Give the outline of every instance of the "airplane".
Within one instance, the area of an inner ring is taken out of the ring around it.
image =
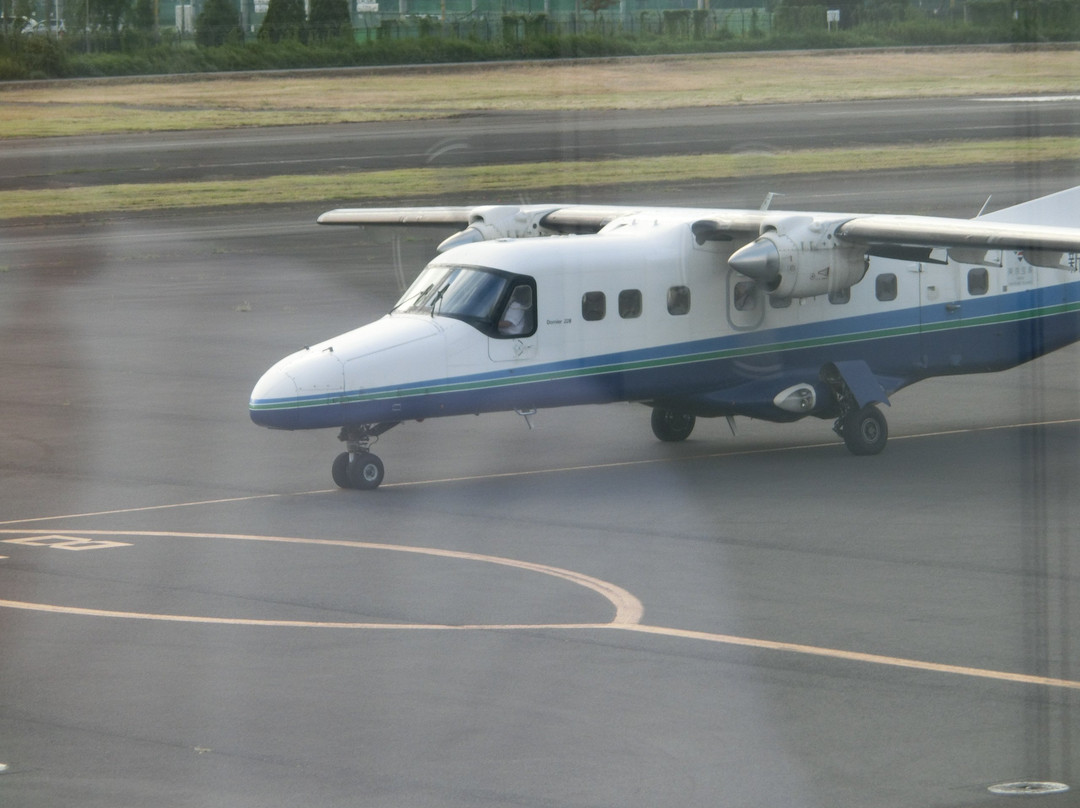
[[[462,228],[438,245],[435,256],[386,315],[369,324],[290,354],[267,370],[250,394],[249,415],[257,425],[286,430],[337,428],[345,449],[332,462],[332,478],[341,489],[375,489],[384,480],[384,465],[370,447],[384,432],[406,421],[504,410],[530,416],[540,408],[628,401],[651,406],[651,430],[661,442],[689,438],[697,418],[746,416],[781,423],[811,417],[828,420],[853,455],[876,455],[887,445],[888,425],[880,407],[902,388],[929,377],[1005,370],[1080,340],[1080,186],[970,219],[901,215],[772,210],[770,195],[759,210],[573,204],[334,209],[319,216],[319,224]]]

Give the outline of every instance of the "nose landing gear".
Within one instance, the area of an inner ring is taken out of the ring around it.
[[[379,457],[369,452],[342,452],[335,459],[332,466],[332,475],[335,483],[342,488],[368,490],[376,488],[382,481],[384,474],[384,466]]]
[[[348,451],[340,453],[335,459],[332,465],[332,477],[337,486],[347,489],[372,490],[380,485],[384,477],[384,466],[380,458],[369,450],[379,436],[401,422],[383,422],[352,427],[342,427],[338,437],[346,444]]]

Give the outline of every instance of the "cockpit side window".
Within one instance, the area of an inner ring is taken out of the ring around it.
[[[532,334],[535,330],[536,321],[534,299],[534,290],[530,284],[520,280],[513,287],[498,323],[498,335],[505,337],[525,336]]]
[[[418,313],[459,319],[492,336],[517,336],[534,333],[536,327],[535,304],[535,283],[529,278],[487,268],[441,264],[432,264],[427,267],[405,293],[393,310],[397,312]],[[508,317],[513,317],[517,322],[503,326]]]

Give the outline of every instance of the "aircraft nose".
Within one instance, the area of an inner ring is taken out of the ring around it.
[[[295,414],[295,406],[298,394],[295,380],[281,369],[279,363],[263,374],[253,389],[250,397],[249,408],[250,417],[255,424],[271,428],[289,429],[294,428]]]
[[[343,366],[330,346],[317,346],[296,353],[277,363],[264,374],[253,389],[249,404],[250,418],[258,425],[280,429],[315,428],[321,426],[339,424],[338,411],[341,407],[344,391],[344,379]]]

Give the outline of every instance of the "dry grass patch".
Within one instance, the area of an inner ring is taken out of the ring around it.
[[[278,126],[418,118],[431,119],[439,116],[425,112],[408,113],[392,110],[382,114],[374,110],[325,112],[317,110],[289,109],[174,108],[143,107],[126,104],[34,104],[22,102],[4,106],[4,114],[0,122],[0,138],[68,136],[86,134],[108,134],[163,131],[207,130],[262,126]]]
[[[544,62],[392,72],[363,72],[305,77],[206,78],[186,77],[167,82],[79,83],[49,86],[8,86],[0,92],[6,114],[0,118],[0,137],[33,136],[346,122],[443,117],[455,113],[486,110],[663,109],[731,104],[987,94],[1076,92],[1080,83],[1080,50],[1016,52],[985,50],[741,54],[601,60],[574,63]]]

